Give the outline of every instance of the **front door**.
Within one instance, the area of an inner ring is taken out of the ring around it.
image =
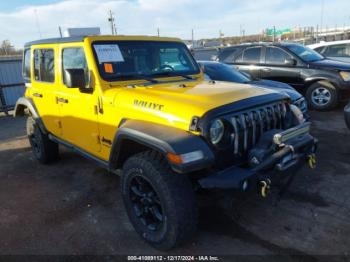
[[[96,108],[97,102],[97,91],[95,88],[91,87],[93,91],[90,93],[84,93],[80,92],[79,88],[68,88],[66,85],[65,75],[64,73],[66,69],[84,69],[85,73],[85,79],[88,86],[89,82],[89,71],[83,47],[81,46],[73,46],[69,44],[60,46],[61,68],[61,78],[60,76],[61,86],[60,91],[56,97],[57,104],[59,105],[60,109],[64,140],[93,155],[97,155],[101,148],[100,147],[98,123],[98,116]]]

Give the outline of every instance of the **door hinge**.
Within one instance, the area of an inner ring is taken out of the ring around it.
[[[98,111],[101,115],[102,114],[104,113],[103,108],[103,102],[101,101],[102,99],[101,100],[99,96],[98,99]]]
[[[61,129],[62,128],[62,124],[61,121],[56,119],[55,121],[54,121],[58,129],[59,127]]]
[[[43,98],[43,95],[40,93],[34,93],[32,94],[34,97]]]

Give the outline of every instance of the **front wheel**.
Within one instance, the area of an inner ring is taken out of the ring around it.
[[[58,144],[50,140],[47,135],[43,133],[36,122],[33,117],[29,116],[27,120],[27,133],[30,144],[35,157],[38,161],[44,164],[46,164],[50,163],[54,161],[58,158],[58,153],[59,151]]]
[[[131,157],[124,163],[121,184],[122,194],[126,210],[130,220],[138,234],[147,242],[156,248],[162,250],[168,250],[183,243],[190,238],[196,230],[197,216],[195,198],[191,183],[185,175],[178,174],[172,171],[163,157],[157,153],[152,151],[147,151]]]
[[[324,111],[329,110],[335,107],[338,103],[338,90],[330,83],[326,81],[320,81],[313,84],[307,89],[306,93],[306,97],[311,108],[316,109],[314,110]]]

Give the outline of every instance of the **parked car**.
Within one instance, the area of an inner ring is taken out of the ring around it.
[[[200,60],[213,60],[213,61],[217,59],[218,51],[219,53],[219,48],[193,48],[195,49],[191,49],[191,51],[194,57],[197,61]]]
[[[277,180],[295,175],[296,168],[306,163],[314,167],[317,140],[310,133],[311,123],[307,121],[298,107],[289,103],[289,96],[252,85],[248,87],[237,83],[205,81],[203,73],[184,43],[180,39],[139,36],[76,36],[64,38],[45,39],[28,43],[24,47],[23,74],[27,89],[24,96],[18,100],[15,109],[15,116],[22,116],[28,113],[27,132],[34,156],[39,162],[45,164],[59,160],[59,143],[94,161],[115,175],[120,175],[121,196],[131,223],[140,237],[156,248],[166,250],[186,242],[196,231],[197,221],[197,210],[196,193],[216,192],[222,194],[257,194],[262,197],[267,197],[270,186]]]
[[[322,55],[326,57],[334,60],[338,60],[344,62],[350,63],[350,40],[340,40],[342,41],[322,42],[317,44],[309,45],[308,47],[316,51]]]
[[[271,89],[280,92],[287,94],[291,99],[292,103],[299,107],[302,112],[307,116],[307,103],[304,97],[292,87],[289,85],[281,82],[269,80],[259,79],[254,79],[247,73],[243,73],[239,71],[233,67],[223,63],[212,61],[198,61],[198,62],[204,70],[205,76],[208,80],[223,81],[233,82],[238,83],[244,84],[255,85],[262,87]]]
[[[344,116],[345,122],[348,128],[350,129],[350,102],[345,106],[344,111]]]
[[[328,110],[336,106],[340,100],[347,98],[350,93],[350,64],[338,61],[327,59],[315,51],[302,45],[294,43],[260,43],[256,44],[246,44],[229,47],[221,50],[218,56],[218,61],[236,66],[241,71],[248,72],[255,78],[269,79],[286,83],[292,86],[302,93],[306,98],[310,106],[317,110]]]

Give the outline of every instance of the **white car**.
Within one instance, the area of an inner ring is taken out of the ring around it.
[[[313,44],[308,46],[309,48],[313,49],[322,55],[328,58],[345,62],[350,63],[350,40],[340,40],[342,41],[322,42],[317,44]]]

